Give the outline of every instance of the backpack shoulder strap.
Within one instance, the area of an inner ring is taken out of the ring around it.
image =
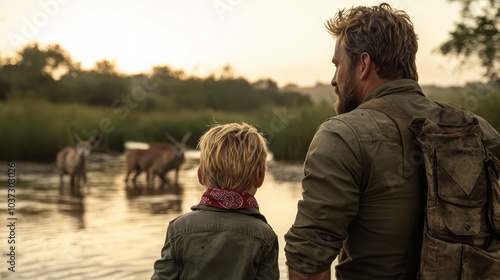
[[[403,177],[407,178],[411,175],[410,168],[404,166],[409,160],[412,152],[416,147],[413,134],[409,127],[413,119],[408,113],[395,103],[383,98],[377,98],[361,104],[358,108],[365,109],[371,109],[384,114],[390,118],[397,126],[402,142],[402,153],[403,157],[402,164]],[[424,224],[424,217],[425,215],[423,211],[426,191],[427,191],[425,186],[420,192],[421,197],[419,197],[419,208],[412,233],[411,242],[409,247],[406,265],[403,280],[414,280],[419,271],[420,261],[420,252],[422,241],[422,235]]]
[[[386,115],[395,123],[397,127],[402,140],[402,156],[403,154],[402,167],[403,177],[406,178],[412,173],[409,172],[410,168],[406,167],[405,164],[407,164],[414,146],[413,141],[414,137],[413,134],[409,128],[409,126],[412,121],[413,117],[411,116],[395,103],[383,98],[376,98],[361,104],[358,108],[365,109],[371,109],[377,111]]]

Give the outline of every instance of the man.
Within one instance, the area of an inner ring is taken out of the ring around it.
[[[442,108],[424,96],[419,85],[415,59],[417,48],[417,37],[409,17],[405,12],[393,9],[387,3],[372,7],[362,6],[340,11],[334,18],[327,21],[326,28],[337,40],[332,61],[337,69],[331,83],[338,97],[336,105],[337,116],[325,121],[318,129],[312,141],[304,164],[303,199],[299,201],[296,220],[285,237],[286,244],[285,249],[290,279],[330,279],[332,262],[339,256],[335,271],[337,279],[415,279],[419,263],[419,246],[413,234],[423,202],[420,189],[426,186],[423,164],[405,165],[402,141],[397,125],[386,115],[374,110],[357,108],[363,103],[378,98],[389,100],[396,104],[411,116],[426,117],[434,121],[438,120]],[[483,120],[479,118],[489,148],[496,156],[500,154],[500,135]]]

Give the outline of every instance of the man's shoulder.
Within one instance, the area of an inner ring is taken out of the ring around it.
[[[367,122],[374,122],[374,120],[367,114],[365,110],[361,109],[355,109],[355,110],[342,114],[331,117],[325,120],[325,122],[321,125],[331,130],[340,131],[350,131],[352,126],[357,126],[362,123]]]
[[[350,139],[355,138],[359,140],[378,139],[384,139],[397,131],[395,124],[385,115],[379,112],[373,110],[359,109],[353,109],[355,110],[327,119],[320,127],[320,129],[332,132],[349,141]]]

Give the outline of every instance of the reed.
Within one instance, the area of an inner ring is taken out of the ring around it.
[[[79,105],[64,105],[66,106],[55,105],[43,100],[29,99],[18,100],[12,99],[5,103],[0,103],[0,136],[0,160],[23,160],[42,161],[55,160],[55,155],[61,148],[69,145],[74,146],[70,131],[72,126],[78,131],[79,128],[88,127],[93,121],[99,117],[100,110]]]
[[[101,135],[97,150],[103,152],[123,152],[125,141],[156,142],[167,141],[164,135],[165,130],[179,140],[189,130],[192,134],[187,144],[188,148],[194,149],[200,136],[215,122],[222,123],[243,121],[258,126],[268,140],[270,150],[276,160],[303,161],[312,138],[318,126],[329,117],[334,116],[334,110],[331,105],[322,105],[295,107],[271,107],[248,113],[231,113],[208,110],[188,111],[173,111],[165,109],[149,111],[136,108],[123,108],[93,107],[77,104],[54,104],[47,101],[30,98],[20,99],[11,98],[6,102],[0,104],[0,160],[55,161],[55,156],[62,147],[75,145],[70,133],[72,126],[82,139],[86,139],[96,131]],[[500,118],[498,118],[498,108],[500,104],[500,93],[498,88],[482,86],[459,95],[440,95],[436,99],[448,101],[462,106],[478,114],[490,122],[493,127],[500,131]]]
[[[288,109],[283,108],[279,109],[274,109],[263,115],[258,121],[268,140],[270,149],[273,154],[275,160],[297,161],[302,162],[304,159],[311,141],[316,131],[318,126],[328,118],[335,115],[334,108],[330,105],[319,105],[317,106],[303,107]]]
[[[100,136],[98,145],[95,149],[102,152],[123,151],[125,141],[132,141],[152,142],[167,141],[164,135],[165,130],[175,137],[180,138],[189,130],[193,135],[188,143],[188,148],[195,148],[198,137],[208,129],[208,125],[215,122],[251,121],[252,116],[242,114],[206,111],[185,111],[172,113],[159,111],[146,112],[131,109],[127,115],[108,108],[91,107],[77,104],[54,104],[47,101],[34,99],[10,99],[7,103],[0,103],[0,160],[54,161],[56,153],[63,147],[75,145],[70,133],[72,126],[82,139],[86,139],[96,131]]]

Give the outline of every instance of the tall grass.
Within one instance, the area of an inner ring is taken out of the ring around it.
[[[0,124],[0,160],[49,160],[54,159],[57,151],[67,145],[72,145],[73,140],[70,134],[70,128],[74,127],[76,131],[90,126],[97,121],[103,114],[102,110],[79,105],[69,105],[61,106],[55,105],[43,100],[34,100],[30,99],[16,100],[10,100],[6,103],[0,103],[0,119],[2,120]]]
[[[72,127],[81,139],[85,139],[94,133],[99,133],[101,141],[96,149],[102,151],[123,151],[125,141],[141,141],[145,142],[166,141],[164,134],[165,130],[179,140],[188,130],[194,133],[187,144],[194,149],[199,136],[208,129],[208,125],[215,121],[222,122],[244,121],[253,123],[255,119],[253,115],[234,114],[206,111],[191,112],[189,111],[172,113],[159,111],[145,112],[130,110],[128,114],[107,108],[90,107],[83,105],[54,104],[43,100],[29,99],[18,100],[12,99],[5,103],[0,103],[0,156],[0,160],[53,161],[58,151],[65,146],[74,146],[74,141],[71,135]]]
[[[334,115],[334,111],[331,105],[318,105],[311,107],[299,107],[295,108],[283,107],[271,107],[250,113],[229,113],[206,110],[202,111],[175,111],[163,110],[147,111],[130,108],[103,108],[74,104],[54,104],[44,100],[28,99],[10,99],[5,103],[0,103],[0,160],[54,161],[57,151],[66,146],[75,146],[70,132],[73,127],[80,137],[85,139],[95,132],[100,133],[101,141],[97,149],[106,152],[123,150],[125,141],[140,141],[144,142],[167,141],[163,133],[167,131],[179,140],[188,130],[193,134],[187,143],[190,148],[195,148],[199,137],[215,122],[223,123],[243,121],[259,127],[268,140],[270,149],[276,160],[288,160],[303,161],[310,142],[318,126],[326,119]],[[472,111],[486,119],[495,129],[500,130],[500,116],[498,112],[500,105],[500,89],[484,86],[458,95],[443,95],[432,98],[452,102]]]
[[[269,142],[270,149],[276,160],[303,161],[310,143],[316,131],[318,126],[328,118],[335,115],[334,108],[330,105],[321,105],[312,107],[302,107],[294,109],[286,108],[275,108],[267,112],[260,117],[258,121],[264,132]]]

